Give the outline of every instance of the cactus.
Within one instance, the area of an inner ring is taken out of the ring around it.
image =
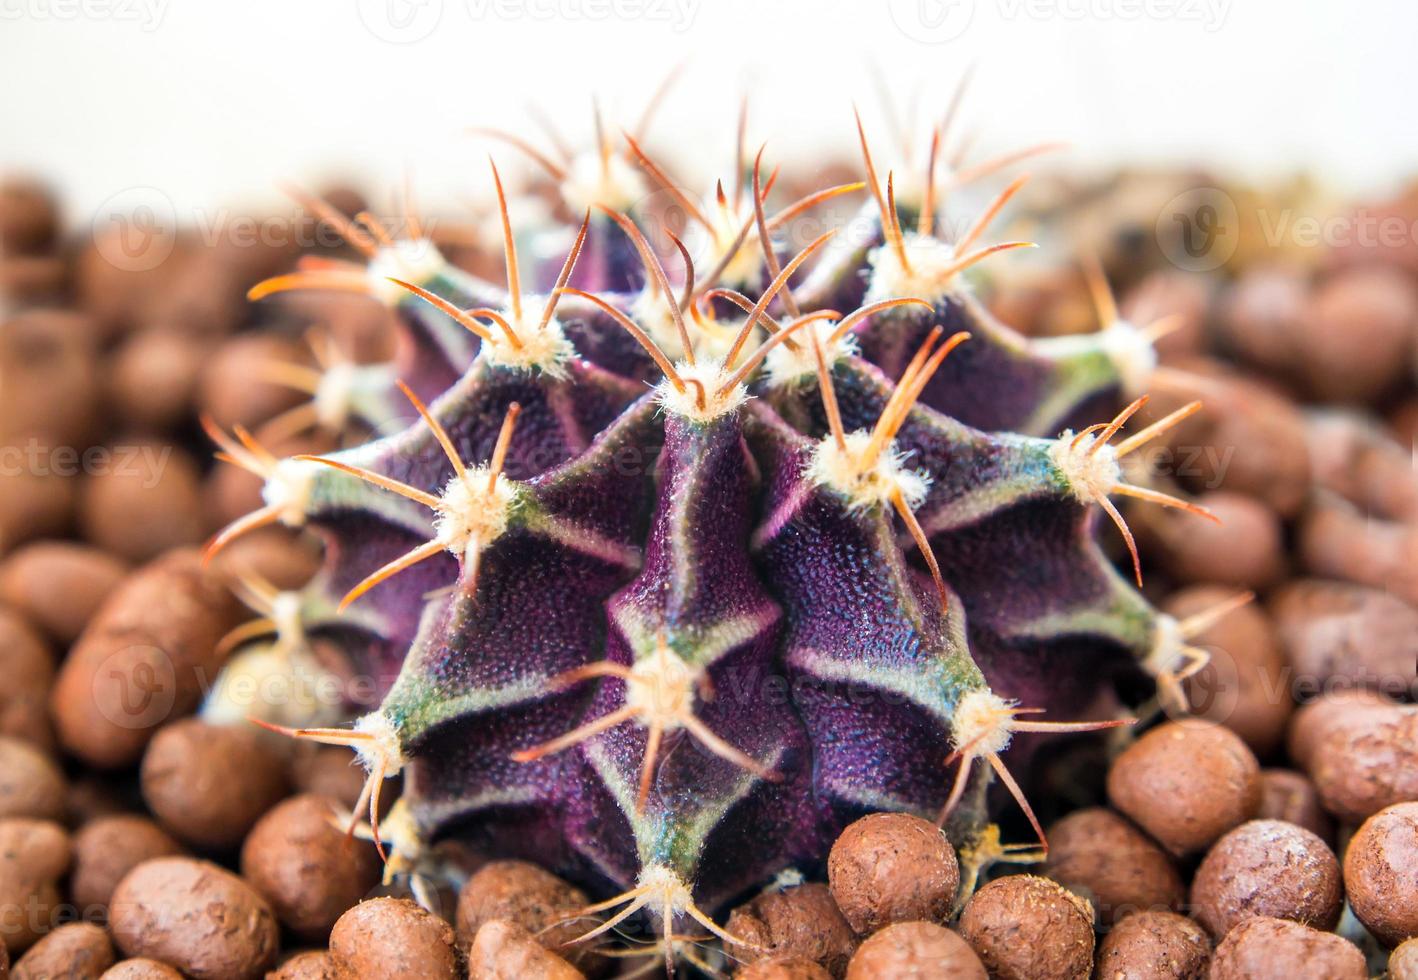
[[[775,237],[761,157],[702,210],[628,137],[631,155],[705,226],[715,261],[701,277],[681,239],[662,257],[619,201],[588,203],[569,255],[554,274],[523,277],[499,174],[491,172],[504,223],[505,288],[455,270],[428,240],[395,238],[368,215],[355,222],[308,201],[367,257],[367,266],[323,260],[252,289],[254,299],[290,288],[345,288],[379,298],[396,311],[404,339],[398,364],[367,371],[358,406],[411,406],[407,428],[330,455],[275,459],[250,433],[209,430],[231,460],[264,478],[266,506],[217,535],[213,549],[263,523],[316,530],[327,546],[323,571],[298,595],[246,587],[267,617],[236,638],[247,643],[274,629],[280,650],[319,635],[343,650],[344,670],[374,677],[380,702],[347,727],[267,717],[282,732],[353,748],[367,768],[368,834],[417,891],[430,844],[453,836],[497,855],[530,857],[605,896],[593,938],[645,909],[663,931],[662,952],[692,954],[676,930],[701,928],[731,940],[712,916],[789,867],[820,864],[839,830],[862,813],[887,808],[938,817],[975,880],[990,862],[1021,859],[990,820],[1009,793],[1043,836],[1015,777],[1043,738],[1127,723],[1087,714],[1115,675],[1146,674],[1169,703],[1205,655],[1186,644],[1205,621],[1178,622],[1152,608],[1096,543],[1101,514],[1129,537],[1114,496],[1200,510],[1124,475],[1128,454],[1199,407],[1193,404],[1128,436],[1120,431],[1143,403],[1154,333],[1121,323],[1099,282],[1104,332],[1066,341],[1030,341],[995,321],[965,281],[977,260],[1023,243],[977,244],[1021,182],[1016,180],[956,242],[937,239],[932,165],[922,201],[897,202],[894,175],[880,181],[862,134],[866,182],[825,190],[777,212],[791,216],[834,195],[869,191],[856,242],[829,250],[830,231],[789,257]],[[401,773],[403,793],[380,830],[380,787]],[[584,198],[587,180],[550,166]]]

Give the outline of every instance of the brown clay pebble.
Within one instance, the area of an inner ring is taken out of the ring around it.
[[[237,620],[237,604],[221,580],[204,569],[198,551],[184,549],[168,553],[132,574],[110,595],[66,659],[53,690],[51,706],[60,740],[68,750],[97,768],[116,768],[137,762],[157,727],[194,709],[220,666],[215,644]]]
[[[968,901],[957,924],[961,935],[975,951],[994,979],[1005,980],[1081,980],[1091,975],[1094,953],[1094,914],[1089,902],[1047,879],[1025,874],[1005,876],[984,886]]]
[[[0,600],[11,605],[60,643],[69,644],[76,639],[105,599],[119,584],[128,571],[127,565],[119,559],[99,549],[72,542],[47,540],[30,543],[18,549],[0,564]]]
[[[209,350],[209,346],[199,338],[179,330],[159,327],[141,331],[131,336],[113,356],[109,368],[109,390],[119,426],[146,432],[168,432],[191,414],[199,375]]]
[[[0,817],[29,817],[64,822],[66,814],[66,784],[62,773],[57,765],[50,757],[22,739],[0,736]]]
[[[148,958],[133,958],[120,962],[101,975],[100,980],[183,980],[182,974],[171,966]]]
[[[97,980],[115,961],[114,949],[106,931],[100,926],[82,922],[78,922],[59,927],[40,940],[14,964],[11,973],[12,980],[54,980],[61,977],[67,980]]]
[[[1102,925],[1110,925],[1139,910],[1164,910],[1180,908],[1186,896],[1185,886],[1170,856],[1128,821],[1109,809],[1098,807],[1076,811],[1053,824],[1048,830],[1049,852],[1042,873],[1093,904]]]
[[[1329,689],[1338,682],[1394,693],[1406,693],[1412,681],[1413,664],[1418,653],[1418,611],[1403,600],[1381,588],[1320,579],[1301,579],[1286,584],[1271,597],[1269,605],[1284,651],[1298,679],[1319,689]]]
[[[468,980],[583,980],[585,975],[560,956],[547,949],[529,932],[521,926],[502,920],[492,920],[480,926],[468,953]]]
[[[316,745],[302,740],[291,746],[291,756],[289,768],[290,782],[297,791],[330,798],[348,810],[354,810],[367,780],[366,772],[349,750],[342,747]]]
[[[1236,588],[1263,589],[1275,584],[1285,573],[1283,530],[1279,519],[1271,509],[1255,498],[1231,491],[1218,490],[1199,495],[1194,502],[1207,508],[1221,523],[1182,511],[1150,510],[1138,530],[1143,546],[1150,545],[1156,559],[1177,582],[1189,584],[1208,583]]]
[[[465,947],[473,941],[482,925],[493,920],[503,920],[522,927],[538,937],[547,948],[555,950],[587,931],[584,926],[572,921],[550,928],[553,924],[591,903],[584,892],[534,864],[512,860],[500,860],[487,863],[469,878],[458,896],[455,920],[460,941]],[[565,954],[577,968],[586,968],[593,954],[587,946],[565,950]]]
[[[267,974],[266,980],[338,980],[334,964],[327,951],[314,950],[299,953],[287,959],[275,970]]]
[[[782,890],[763,893],[731,912],[726,928],[729,933],[761,948],[753,949],[735,944],[729,944],[730,953],[745,963],[774,956],[796,956],[817,962],[836,978],[842,976],[848,961],[858,945],[857,937],[837,906],[828,887],[819,883],[810,883]]]
[[[78,517],[80,528],[91,543],[133,562],[144,562],[169,549],[200,542],[206,531],[200,471],[193,457],[183,449],[143,440],[123,440],[109,447],[109,462],[87,474],[80,486]]]
[[[223,343],[206,362],[200,380],[198,396],[199,407],[224,429],[240,423],[253,431],[263,422],[299,404],[310,396],[268,380],[266,369],[271,362],[302,363],[308,361],[308,352],[301,343],[274,334],[248,333],[231,338]]]
[[[259,818],[287,793],[283,761],[258,728],[244,725],[213,725],[191,717],[164,727],[154,738],[142,760],[141,779],[144,800],[163,825],[182,840],[202,847],[221,848],[238,845]]]
[[[1129,916],[1118,923],[1104,936],[1098,950],[1095,976],[1100,980],[1204,980],[1211,953],[1211,941],[1202,928],[1184,916],[1164,911],[1145,911]]]
[[[1208,980],[1296,980],[1300,978],[1323,978],[1327,980],[1367,980],[1368,976],[1364,955],[1355,945],[1335,934],[1321,931],[1287,920],[1256,916],[1245,921],[1229,932],[1216,948],[1212,958]]]
[[[259,977],[275,963],[280,930],[271,908],[241,879],[210,862],[178,857],[166,857],[143,862],[125,877],[114,892],[110,908],[110,929],[118,946],[129,956],[145,956],[165,962],[200,980],[240,980]]]
[[[849,825],[834,843],[828,861],[828,877],[833,899],[855,932],[864,936],[892,923],[918,920],[946,922],[956,898],[960,881],[959,864],[953,847],[937,825],[912,815],[900,813],[879,813],[866,816]]]
[[[831,980],[831,975],[821,966],[809,960],[795,957],[779,957],[760,960],[742,967],[733,974],[735,980]]]
[[[915,980],[987,980],[985,967],[970,944],[950,930],[932,922],[905,922],[893,924],[877,932],[863,942],[848,964],[846,980],[884,980],[888,978],[911,978]]]
[[[1281,743],[1295,704],[1286,680],[1291,676],[1268,613],[1253,604],[1234,609],[1191,639],[1189,643],[1210,653],[1210,662],[1184,684],[1192,713],[1226,726],[1242,738],[1258,756],[1272,753]],[[1195,586],[1170,595],[1163,604],[1164,610],[1180,620],[1215,608],[1237,596],[1236,589],[1214,586]]]
[[[1332,851],[1316,834],[1295,825],[1275,820],[1252,820],[1227,833],[1209,850],[1199,866],[1191,886],[1192,915],[1216,938],[1221,938],[1240,922],[1257,915],[1288,919],[1326,930],[1334,929],[1342,909],[1343,889],[1339,864]]]
[[[32,179],[21,177],[10,177],[0,182],[0,255],[32,254],[46,250],[53,244],[58,233],[58,210],[54,197],[46,186]]]
[[[417,977],[421,980],[453,980],[463,974],[452,928],[411,901],[392,898],[377,898],[359,904],[345,913],[333,928],[330,939],[330,954],[338,971],[345,971],[354,977]]]
[[[1330,726],[1312,755],[1309,773],[1327,811],[1346,822],[1358,823],[1387,806],[1418,799],[1418,705],[1371,706],[1367,711],[1348,714]]]
[[[60,908],[61,896],[56,882],[69,868],[72,854],[69,838],[61,826],[53,822],[26,818],[0,819],[0,936],[12,957],[30,947],[40,936],[49,931]]]
[[[1353,719],[1363,719],[1374,714],[1370,709],[1375,706],[1390,707],[1395,703],[1379,693],[1361,688],[1330,693],[1299,707],[1292,717],[1286,737],[1286,749],[1291,761],[1304,770],[1308,768],[1318,746],[1332,728]]]
[[[77,497],[75,481],[52,472],[38,473],[26,469],[18,472],[12,471],[0,478],[0,550],[8,551],[31,539],[67,534],[71,526]]]
[[[381,865],[374,845],[351,839],[334,825],[338,804],[331,799],[306,794],[287,799],[262,816],[247,836],[241,852],[241,874],[271,904],[282,924],[303,940],[323,940],[337,919],[379,883]]]
[[[0,605],[0,676],[4,676],[5,684],[0,687],[0,734],[17,737],[45,750],[53,748],[54,737],[48,714],[48,701],[55,670],[53,657],[43,638],[25,619],[11,610]]]
[[[74,866],[69,885],[71,898],[81,913],[88,914],[90,910],[106,909],[117,885],[134,867],[150,859],[181,855],[181,845],[147,817],[134,814],[118,814],[99,817],[83,824],[73,837]]]
[[[1110,802],[1174,854],[1181,855],[1204,849],[1231,828],[1252,817],[1260,803],[1259,766],[1252,752],[1238,736],[1218,724],[1197,720],[1164,723],[1146,733],[1115,759],[1106,779]]]
[[[1418,939],[1405,941],[1395,948],[1388,959],[1387,968],[1387,980],[1418,980]]]
[[[86,470],[92,456],[84,451],[99,434],[101,393],[95,343],[91,321],[80,315],[48,309],[36,309],[0,319],[0,432],[0,438],[24,451],[6,462],[12,467],[20,457],[32,468],[69,479]]]
[[[1301,773],[1286,769],[1263,769],[1261,773],[1262,789],[1261,803],[1256,815],[1258,819],[1283,820],[1309,830],[1328,843],[1332,843],[1334,834],[1333,822],[1322,806],[1313,783]]]
[[[1298,359],[1298,377],[1321,400],[1339,402],[1370,402],[1386,393],[1403,374],[1411,359],[1415,324],[1418,320],[1418,289],[1405,271],[1382,265],[1361,265],[1332,274],[1313,291],[1288,345]]]
[[[1395,946],[1418,934],[1418,803],[1410,802],[1390,806],[1367,819],[1351,839],[1344,859],[1344,881],[1355,916],[1385,945]]]

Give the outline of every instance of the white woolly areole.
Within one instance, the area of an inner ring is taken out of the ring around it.
[[[842,449],[831,434],[825,437],[815,447],[807,469],[807,476],[816,485],[831,488],[846,497],[852,510],[891,505],[891,497],[899,489],[908,507],[914,510],[923,502],[929,488],[929,479],[920,472],[906,468],[904,455],[896,450],[894,441],[888,444],[871,467],[863,468],[860,462],[871,440],[871,434],[863,429],[845,435],[846,451]]]
[[[561,193],[568,207],[573,213],[580,214],[599,205],[615,211],[626,211],[646,197],[648,190],[641,173],[619,154],[612,154],[603,162],[601,154],[595,150],[578,153],[567,169],[567,175],[561,186]]]
[[[720,396],[718,392],[732,375],[718,363],[700,360],[694,366],[682,361],[675,365],[676,372],[685,384],[685,391],[678,391],[668,378],[660,382],[656,389],[657,400],[666,412],[697,422],[709,422],[739,408],[748,398],[747,387],[742,384],[735,385]],[[704,397],[703,407],[698,403],[701,389]]]
[[[646,866],[638,876],[637,885],[648,891],[647,902],[654,911],[672,916],[685,912],[693,903],[689,888],[680,876],[666,865],[652,864]]]
[[[1003,752],[1009,745],[1013,732],[1013,704],[983,687],[968,692],[958,701],[951,721],[953,748],[975,756]]]
[[[948,273],[957,260],[954,248],[931,236],[908,233],[903,236],[904,248],[910,268],[903,267],[896,249],[890,242],[883,243],[869,252],[868,259],[871,269],[864,301],[868,304],[902,296],[918,297],[936,305],[949,294],[952,277]]]
[[[526,371],[539,370],[558,380],[568,377],[567,363],[575,354],[575,350],[558,319],[554,316],[544,328],[538,329],[542,309],[538,304],[524,305],[521,321],[514,317],[511,309],[499,311],[516,333],[522,346],[515,347],[498,324],[490,325],[491,341],[481,344],[479,355],[491,364]]]
[[[272,724],[294,727],[328,726],[338,723],[344,715],[338,680],[309,655],[279,641],[245,646],[227,661],[206,699],[200,712],[203,719],[213,724],[243,724],[253,716]]]
[[[516,491],[512,482],[500,475],[489,490],[490,468],[484,465],[467,469],[467,481],[455,474],[446,485],[440,497],[440,506],[434,517],[435,540],[461,561],[468,556],[469,548],[483,548],[502,534],[506,527]]]
[[[647,727],[651,720],[658,720],[664,729],[673,730],[681,727],[683,718],[692,714],[698,672],[672,650],[665,646],[659,646],[653,654],[637,661],[631,668],[625,695],[626,706],[638,710],[637,716]]]
[[[1121,386],[1126,397],[1136,398],[1147,390],[1158,365],[1158,356],[1153,342],[1146,333],[1127,321],[1119,320],[1099,332],[1097,339],[1102,350],[1117,369]]]
[[[796,350],[783,343],[775,347],[768,353],[765,363],[765,372],[769,383],[774,386],[795,386],[816,378],[817,363],[809,333],[815,334],[822,349],[824,361],[829,370],[840,360],[858,353],[856,338],[849,333],[836,340],[830,337],[839,324],[834,320],[817,320],[800,329],[794,337]]]
[[[1072,444],[1076,435],[1070,430],[1065,430],[1049,449],[1050,458],[1066,480],[1074,496],[1085,504],[1107,496],[1121,482],[1122,470],[1115,449],[1109,445],[1098,446],[1096,451],[1089,453],[1101,433],[1091,434],[1080,439],[1076,447]]]
[[[436,246],[429,239],[401,239],[390,245],[380,247],[367,266],[367,271],[374,296],[388,306],[393,307],[410,295],[408,291],[389,280],[395,278],[420,286],[426,286],[447,268],[446,260]]]
[[[267,479],[262,490],[262,498],[265,505],[276,509],[281,523],[288,527],[299,528],[305,524],[314,477],[320,465],[310,461],[287,458],[279,461]]]
[[[1182,632],[1180,622],[1173,616],[1159,612],[1155,621],[1153,646],[1143,661],[1144,669],[1155,677],[1173,673],[1184,660],[1183,649],[1186,642]]]
[[[393,777],[400,772],[407,761],[402,752],[397,734],[391,721],[380,712],[376,711],[358,719],[353,726],[353,731],[373,736],[368,740],[358,740],[352,746],[360,761],[368,771],[373,771],[382,764],[384,768],[385,778]]]

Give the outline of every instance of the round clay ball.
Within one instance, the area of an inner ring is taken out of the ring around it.
[[[857,938],[836,904],[828,887],[819,883],[809,883],[762,894],[731,912],[726,927],[728,933],[757,948],[732,943],[728,945],[729,952],[744,963],[777,956],[795,956],[818,963],[834,976],[840,976],[858,944]]]
[[[241,874],[271,905],[282,924],[300,938],[315,941],[324,939],[338,918],[379,883],[381,865],[374,845],[350,838],[334,824],[337,803],[329,799],[307,794],[288,798],[265,814],[246,837],[241,854]]]
[[[1208,980],[1293,980],[1312,977],[1327,980],[1366,980],[1369,976],[1364,955],[1355,945],[1333,933],[1323,932],[1289,920],[1261,917],[1255,917],[1245,921],[1229,932],[1214,950]]]
[[[0,937],[12,958],[25,950],[50,929],[62,910],[58,880],[70,868],[72,853],[70,841],[63,828],[54,822],[27,818],[0,819]]]
[[[1218,724],[1196,720],[1165,723],[1146,733],[1116,758],[1107,775],[1107,793],[1113,805],[1174,854],[1183,855],[1204,849],[1227,831],[1253,816],[1260,803],[1259,765],[1253,753],[1237,735]]]
[[[30,254],[46,251],[54,244],[59,232],[59,212],[55,197],[47,186],[31,178],[15,176],[0,181],[0,255],[7,256]]]
[[[135,814],[116,814],[98,817],[82,825],[73,837],[74,867],[70,879],[70,895],[82,913],[106,908],[119,882],[137,865],[154,858],[176,856],[183,854],[181,845],[149,818]]]
[[[526,929],[504,920],[491,920],[480,927],[468,952],[469,976],[478,980],[518,980],[535,977],[539,980],[582,980],[585,975],[560,956],[545,947]],[[742,971],[735,976],[743,977]]]
[[[215,726],[191,717],[163,727],[152,740],[144,756],[141,769],[141,781],[144,800],[163,825],[181,839],[194,845],[216,849],[235,846],[266,811],[286,794],[283,761],[261,731],[250,725]]]
[[[1271,587],[1283,577],[1286,569],[1284,533],[1281,521],[1272,509],[1254,497],[1232,491],[1217,490],[1198,495],[1195,502],[1211,511],[1221,523],[1182,511],[1151,512],[1147,515],[1145,536],[1162,567],[1179,583],[1259,589]]]
[[[1109,925],[1136,911],[1178,909],[1185,899],[1185,887],[1171,857],[1125,818],[1106,808],[1096,807],[1076,811],[1053,824],[1048,831],[1049,851],[1042,873],[1077,895],[1090,899],[1103,925]]]
[[[123,960],[102,974],[100,980],[183,980],[182,974],[167,964],[151,959],[139,957]]]
[[[592,903],[584,892],[534,864],[512,860],[500,860],[487,863],[470,877],[459,893],[455,918],[458,936],[464,945],[471,943],[484,923],[495,920],[503,920],[520,926],[536,936],[547,948],[559,951],[580,967],[590,963],[594,954],[589,943],[561,950],[562,946],[586,932],[584,924],[569,921],[553,925]]]
[[[1192,914],[1216,938],[1220,938],[1245,919],[1257,916],[1288,919],[1326,930],[1334,929],[1343,906],[1343,888],[1338,860],[1322,839],[1301,827],[1278,820],[1252,820],[1232,830],[1217,841],[1202,860],[1191,885]]]
[[[961,881],[955,849],[938,826],[917,816],[901,813],[876,813],[864,817],[847,826],[832,847],[828,861],[828,877],[832,895],[846,920],[858,934],[868,935],[892,923],[921,920],[945,923],[950,914]]]
[[[339,980],[334,963],[327,951],[321,950],[312,950],[299,953],[286,959],[272,972],[268,974],[266,980]]]
[[[73,542],[44,540],[22,546],[0,563],[0,599],[14,607],[61,644],[71,644],[79,635],[103,601],[127,574],[128,566],[119,559],[99,549]]]
[[[200,470],[192,455],[181,449],[149,441],[128,439],[113,443],[102,463],[95,463],[80,483],[77,519],[87,540],[103,549],[132,562],[145,562],[172,548],[200,543],[206,530]]]
[[[1286,740],[1286,751],[1293,763],[1303,769],[1309,769],[1317,749],[1330,732],[1353,721],[1361,722],[1376,715],[1372,708],[1392,709],[1400,707],[1381,694],[1361,688],[1330,693],[1305,704],[1296,710],[1289,725]]]
[[[299,404],[309,396],[271,380],[268,369],[272,363],[308,363],[309,353],[302,343],[271,333],[244,333],[227,340],[207,359],[199,381],[197,395],[199,407],[225,430],[238,423],[253,431],[262,423]]]
[[[130,336],[111,358],[108,374],[109,395],[120,425],[136,431],[167,432],[179,425],[191,413],[201,369],[211,348],[200,337],[175,329],[159,327],[143,330]]]
[[[211,862],[168,856],[141,863],[120,882],[110,902],[110,929],[117,944],[128,956],[148,957],[167,963],[200,980],[256,980],[275,963],[280,931],[275,915],[265,901],[241,879]]]
[[[55,675],[54,657],[41,635],[19,614],[0,604],[0,675],[7,681],[0,689],[0,734],[15,736],[47,751],[54,747],[55,739],[49,715],[48,702]]]
[[[66,980],[97,980],[115,961],[115,953],[107,932],[101,927],[90,923],[76,922],[58,928],[41,939],[13,965],[10,975],[13,980],[51,980],[62,977]]]
[[[354,977],[417,977],[421,980],[454,980],[463,974],[453,929],[445,922],[406,899],[377,898],[360,903],[342,915],[331,932],[329,950],[339,976],[343,971]]]
[[[988,969],[991,977],[1001,980],[1083,980],[1091,975],[1095,943],[1093,910],[1089,902],[1046,878],[1020,874],[996,879],[979,890],[966,905],[959,919],[959,931]]]
[[[1387,980],[1418,980],[1418,939],[1405,941],[1395,948],[1388,959],[1387,968]]]
[[[1144,980],[1149,977],[1161,980],[1203,980],[1211,954],[1211,942],[1205,931],[1192,920],[1176,913],[1164,911],[1142,911],[1122,919],[1104,936],[1098,950],[1095,976],[1108,980]]]
[[[1418,801],[1389,806],[1367,819],[1351,839],[1344,860],[1344,880],[1352,909],[1361,922],[1386,946],[1395,946],[1418,934]]]
[[[1261,770],[1262,796],[1256,818],[1283,820],[1305,828],[1330,844],[1333,840],[1333,821],[1322,807],[1316,787],[1304,774],[1288,769],[1273,768]]]
[[[0,817],[27,817],[64,822],[67,809],[66,798],[67,790],[63,774],[51,757],[40,751],[27,741],[15,737],[0,736]]]
[[[917,980],[987,980],[985,966],[970,945],[956,933],[933,922],[897,922],[875,933],[861,944],[847,966],[846,980],[876,980],[889,977],[913,978]]]

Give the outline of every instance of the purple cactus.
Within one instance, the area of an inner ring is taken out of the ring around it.
[[[869,241],[828,252],[829,233],[788,259],[763,208],[771,190],[754,165],[749,202],[720,193],[723,221],[700,215],[716,248],[714,269],[696,278],[689,250],[670,235],[687,271],[673,278],[636,224],[616,207],[588,211],[566,262],[525,289],[509,226],[505,290],[454,270],[428,241],[390,240],[328,213],[369,260],[367,267],[322,264],[256,287],[256,298],[287,288],[351,288],[380,297],[399,313],[403,354],[379,396],[420,416],[402,431],[326,457],[273,458],[245,432],[218,437],[230,459],[266,478],[266,507],[218,535],[213,547],[266,522],[315,529],[326,542],[325,570],[297,598],[302,630],[335,640],[349,672],[375,677],[379,701],[349,727],[296,726],[295,734],[353,747],[368,769],[371,819],[385,778],[403,774],[403,796],[374,831],[393,874],[426,875],[429,844],[453,836],[498,855],[529,857],[606,896],[596,936],[646,908],[670,955],[685,928],[725,934],[711,916],[789,867],[819,864],[840,829],[864,812],[887,809],[939,817],[974,878],[990,861],[1011,859],[990,819],[1010,792],[1034,821],[1013,776],[1048,735],[1126,723],[1088,714],[1117,675],[1147,675],[1170,700],[1199,655],[1185,643],[1201,626],[1157,613],[1112,565],[1095,542],[1100,512],[1127,530],[1109,497],[1122,494],[1173,506],[1193,506],[1124,479],[1124,457],[1196,407],[1120,437],[1151,363],[1150,335],[1122,324],[1070,342],[1025,340],[994,320],[961,280],[973,262],[1003,247],[975,245],[1018,182],[956,243],[935,238],[930,190],[907,235],[890,178],[885,195],[867,156]],[[808,197],[781,214],[857,188],[850,185]],[[654,180],[669,179],[630,142]]]

